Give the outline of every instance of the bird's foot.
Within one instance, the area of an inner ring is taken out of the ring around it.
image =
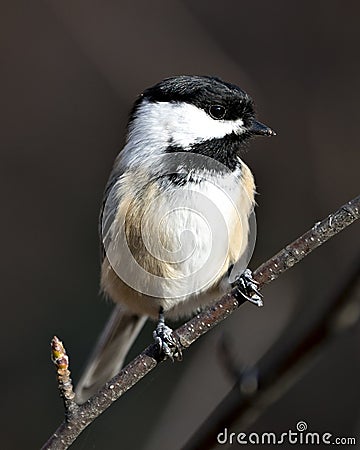
[[[235,281],[232,285],[238,289],[235,295],[241,296],[250,302],[260,307],[263,306],[262,295],[259,289],[259,284],[254,279],[252,273],[250,269],[246,269]]]
[[[163,310],[161,307],[159,315],[159,320],[156,328],[153,333],[153,337],[155,341],[159,348],[160,355],[164,355],[166,358],[170,358],[173,361],[182,359],[182,354],[181,345],[178,337],[176,333],[169,327],[165,323]]]

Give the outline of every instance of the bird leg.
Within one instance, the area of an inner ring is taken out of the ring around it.
[[[173,361],[182,359],[182,354],[181,345],[178,337],[176,333],[169,327],[165,323],[163,307],[160,307],[159,314],[159,318],[157,326],[153,333],[153,337],[156,343],[159,347],[160,354],[164,355],[164,356],[169,358]]]

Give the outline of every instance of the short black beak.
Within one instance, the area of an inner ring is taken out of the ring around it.
[[[256,135],[271,136],[276,136],[276,132],[267,126],[259,122],[254,120],[248,128],[248,131],[252,134]]]

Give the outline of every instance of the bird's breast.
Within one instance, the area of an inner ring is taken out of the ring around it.
[[[185,298],[215,285],[221,280],[231,264],[235,263],[246,249],[248,240],[248,216],[253,205],[254,191],[254,182],[250,171],[244,164],[240,174],[208,175],[192,177],[193,181],[178,184],[164,180],[145,180],[145,175],[140,173],[124,176],[117,186],[119,202],[111,232],[114,249],[110,261],[116,273],[123,273],[125,264],[129,275],[145,291],[153,289],[155,283],[157,296]],[[123,241],[120,247],[116,241],[120,239],[125,240],[125,250]]]

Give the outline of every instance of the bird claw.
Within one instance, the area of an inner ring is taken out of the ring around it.
[[[170,359],[173,361],[182,359],[182,354],[181,345],[179,339],[177,335],[171,328],[166,325],[164,321],[163,312],[160,310],[159,321],[156,328],[153,333],[153,337],[155,341],[159,348],[159,353],[165,357]]]
[[[263,306],[262,295],[259,290],[259,283],[253,278],[252,273],[250,269],[246,269],[235,281],[232,285],[237,288],[235,295],[241,296],[250,302],[258,306],[259,307]]]

